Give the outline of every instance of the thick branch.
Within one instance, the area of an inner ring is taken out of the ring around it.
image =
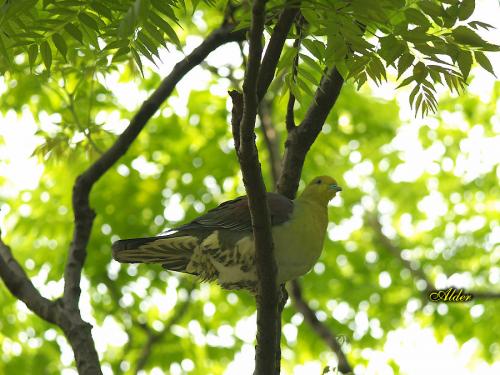
[[[143,104],[126,129],[109,149],[83,173],[77,178],[73,190],[73,206],[75,218],[75,229],[67,263],[65,271],[64,304],[77,309],[80,292],[79,286],[83,264],[86,256],[86,248],[90,235],[93,219],[95,215],[89,204],[89,193],[94,184],[119,158],[123,156],[149,120],[174,89],[177,84],[189,71],[200,63],[211,52],[221,45],[231,41],[239,40],[244,37],[244,30],[232,32],[232,25],[224,25],[210,34],[191,54],[175,65],[174,69],[162,82],[158,88]]]
[[[333,67],[323,79],[316,91],[315,96],[301,124],[290,132],[287,140],[285,144],[286,148],[284,157],[283,170],[282,174],[278,183],[278,191],[289,198],[294,198],[297,190],[305,158],[307,153],[319,134],[330,111],[338,98],[343,83],[343,79],[336,69]]]
[[[255,123],[258,105],[257,88],[257,80],[262,52],[262,39],[265,17],[265,0],[254,0],[252,10],[252,18],[249,36],[249,53],[243,86],[243,112],[240,127],[240,141],[238,155],[248,199],[252,222],[256,256],[256,265],[258,280],[256,299],[257,305],[257,336],[255,374],[274,374],[276,367],[276,330],[279,319],[278,308],[278,294],[276,276],[277,269],[274,254],[269,211],[266,194],[266,189],[263,179],[259,161],[258,153],[255,143]]]
[[[275,71],[287,37],[294,20],[299,10],[300,0],[287,0],[286,7],[281,14],[274,29],[262,60],[262,68],[259,73],[257,88],[257,98],[262,99],[266,92],[274,77]]]
[[[422,280],[426,283],[426,287],[424,291],[426,300],[429,296],[429,292],[436,290],[434,283],[430,280],[420,267],[413,266],[410,261],[402,257],[402,249],[392,240],[385,235],[382,230],[382,226],[376,215],[368,216],[368,222],[373,229],[378,239],[383,246],[385,248],[395,257],[399,260],[406,269],[409,270],[413,277],[418,280]],[[496,292],[474,291],[469,290],[466,292],[472,294],[474,299],[496,299],[500,298],[500,293]]]
[[[309,305],[302,295],[300,284],[298,280],[294,280],[290,282],[292,300],[293,300],[296,310],[303,314],[305,320],[318,335],[337,355],[339,364],[337,368],[344,373],[350,373],[352,369],[340,345],[335,336],[325,324],[317,319],[315,311]],[[272,168],[272,176],[275,185],[277,184],[281,171],[281,159],[279,153],[279,140],[275,137],[268,135],[275,133],[275,129],[271,120],[271,116],[269,104],[264,100],[261,105],[261,110],[266,112],[265,119],[261,114],[261,120],[264,131],[264,135],[272,166],[276,163],[278,167]]]
[[[291,287],[291,294],[294,305],[299,312],[303,315],[305,320],[324,342],[330,347],[332,351],[336,353],[338,360],[338,369],[343,373],[348,373],[353,371],[345,355],[342,350],[342,348],[335,336],[322,322],[318,320],[314,311],[303,298],[300,285],[296,279],[290,283]]]
[[[28,276],[12,254],[10,248],[0,239],[0,276],[11,293],[17,298],[26,304],[28,308],[40,317],[48,322],[55,323],[54,311],[55,307],[54,302],[43,297],[34,286]]]

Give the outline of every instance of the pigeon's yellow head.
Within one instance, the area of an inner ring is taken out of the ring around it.
[[[338,185],[336,180],[331,177],[327,176],[320,176],[315,178],[307,185],[302,194],[301,198],[313,199],[321,202],[326,203],[335,197],[338,192],[342,191],[342,188]]]

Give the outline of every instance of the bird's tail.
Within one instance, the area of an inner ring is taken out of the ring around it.
[[[198,244],[197,238],[190,236],[185,236],[174,234],[154,237],[138,238],[120,240],[113,243],[112,248],[113,258],[119,262],[124,263],[158,263],[163,264],[164,268],[175,271],[185,272],[194,250]]]

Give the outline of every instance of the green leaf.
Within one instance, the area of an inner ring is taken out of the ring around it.
[[[138,34],[138,38],[141,42],[151,53],[159,58],[158,48],[157,47],[153,41],[142,31],[141,30]]]
[[[397,86],[397,89],[405,86],[415,81],[415,77],[411,76],[409,77],[408,77],[404,80],[403,81],[400,85]]]
[[[64,27],[65,31],[71,36],[78,41],[83,44],[83,35],[80,29],[73,24],[71,23],[67,23]]]
[[[35,44],[33,44],[29,46],[28,50],[29,62],[31,71],[35,63],[36,59],[38,55],[38,46]]]
[[[300,53],[299,52],[300,59],[303,61],[315,71],[321,74],[322,74],[322,69],[318,62],[310,57],[310,56]]]
[[[420,62],[418,62],[414,67],[413,71],[413,75],[417,82],[421,82],[426,78],[427,74],[427,69],[424,63]]]
[[[120,48],[124,48],[129,46],[129,40],[125,39],[117,39],[119,40],[115,40],[106,45],[107,46],[103,49],[105,50],[108,50]]]
[[[162,45],[166,47],[165,39],[162,32],[155,26],[149,22],[146,22],[143,26],[143,28],[147,31],[148,35],[154,39],[159,45]]]
[[[47,70],[48,71],[50,71],[50,68],[52,64],[52,52],[49,44],[46,40],[40,45],[40,51],[42,58],[42,59]]]
[[[67,46],[67,45],[64,39],[61,35],[56,33],[52,35],[52,40],[57,49],[60,53],[66,62]]]
[[[112,62],[121,61],[123,57],[127,55],[130,51],[130,48],[128,47],[123,47],[119,49],[118,49],[114,55],[113,54]]]
[[[418,6],[421,8],[424,13],[432,17],[435,21],[444,14],[444,10],[441,6],[436,4],[435,2],[426,0],[423,0],[418,2]]]
[[[487,23],[479,21],[472,21],[468,23],[468,25],[477,30],[479,27],[484,29],[486,30],[495,29],[495,27]]]
[[[173,10],[167,2],[163,0],[151,0],[151,3],[155,9],[156,8],[161,14],[163,14],[173,21],[177,23],[178,23],[178,19],[175,14]]]
[[[449,7],[445,9],[443,19],[444,23],[444,27],[449,28],[453,27],[453,25],[457,22],[458,18],[458,12],[459,12],[458,8],[458,4]]]
[[[412,54],[408,53],[405,53],[399,58],[398,63],[398,74],[397,78],[399,79],[404,72],[410,67],[415,59],[415,58]]]
[[[413,42],[414,43],[420,43],[429,41],[432,38],[426,33],[428,29],[429,28],[423,27],[416,27],[416,28],[412,30],[408,30],[401,32],[401,35],[405,41]]]
[[[86,26],[98,32],[99,32],[99,27],[96,21],[90,16],[87,13],[83,12],[78,15],[79,20]]]
[[[465,20],[469,18],[473,13],[475,8],[475,0],[462,0],[460,4],[459,3],[458,16],[459,20]]]
[[[169,38],[169,40],[175,44],[178,49],[182,48],[180,41],[175,32],[173,28],[160,16],[156,13],[151,11],[150,16],[151,21],[157,26],[157,27],[165,32]]]
[[[379,39],[381,47],[377,52],[386,62],[387,65],[392,65],[398,57],[402,55],[405,50],[405,46],[398,39],[391,35],[389,35]]]
[[[424,27],[428,28],[432,25],[431,24],[427,18],[423,13],[418,10],[414,8],[409,8],[405,10],[405,16],[409,23],[411,23],[415,25]]]
[[[3,57],[4,57],[8,64],[9,65],[10,65],[12,60],[9,52],[5,45],[5,42],[4,42],[2,33],[0,33],[0,52]]]
[[[144,76],[142,62],[140,58],[140,56],[135,49],[131,49],[132,54],[135,61],[140,71],[142,76]]]
[[[307,50],[309,50],[318,61],[323,61],[325,48],[325,45],[321,42],[317,40],[303,39],[302,43]]]
[[[409,103],[411,108],[413,108],[413,105],[416,94],[420,91],[420,85],[418,84],[417,83],[411,92],[409,96]]]
[[[485,41],[477,34],[473,31],[465,26],[459,26],[452,30],[452,36],[457,42],[475,47],[487,47],[489,44]]]
[[[472,56],[471,52],[467,51],[460,51],[458,57],[457,61],[464,80],[466,80],[469,74],[472,64]]]
[[[112,12],[108,7],[101,3],[97,1],[92,1],[91,4],[92,9],[93,9],[100,15],[105,17],[110,20],[114,19],[113,18]]]
[[[484,53],[483,53],[479,51],[475,51],[474,54],[475,59],[480,66],[484,69],[492,74],[496,77],[494,70],[491,63]]]

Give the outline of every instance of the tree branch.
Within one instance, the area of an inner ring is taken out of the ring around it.
[[[252,8],[252,16],[249,37],[249,52],[243,87],[243,109],[241,121],[239,125],[239,146],[236,140],[235,145],[249,202],[254,237],[256,265],[258,279],[256,295],[257,315],[257,338],[255,368],[255,374],[274,374],[276,370],[276,337],[278,322],[280,318],[278,312],[278,292],[276,276],[277,269],[274,254],[274,248],[271,230],[269,210],[267,202],[266,190],[260,166],[258,153],[255,142],[255,126],[258,104],[257,87],[262,51],[262,37],[264,28],[266,0],[254,0]],[[238,113],[237,103],[233,100],[233,113]],[[234,125],[237,119],[233,118],[233,129],[237,131]],[[236,99],[236,94],[231,96]]]
[[[434,284],[427,276],[420,267],[413,266],[410,261],[402,257],[402,249],[392,240],[385,235],[382,230],[382,226],[377,215],[372,215],[368,217],[368,223],[369,223],[381,244],[395,257],[399,259],[405,269],[406,267],[415,279],[424,281],[426,285],[424,292],[425,299],[429,299],[429,292],[436,290],[436,286]],[[476,291],[470,291],[469,289],[468,293],[472,294],[474,299],[496,299],[500,298],[500,293],[496,292]]]
[[[42,296],[32,283],[30,279],[24,270],[13,256],[10,248],[4,243],[0,236],[0,276],[11,293],[18,299],[25,303],[30,310],[43,319],[51,323],[55,323],[55,306],[54,302]]]
[[[337,340],[335,335],[320,321],[318,319],[315,312],[304,299],[302,293],[300,285],[297,280],[290,281],[291,289],[291,294],[294,305],[299,312],[303,315],[305,320],[318,335],[330,348],[337,355],[338,361],[338,369],[343,373],[349,373],[353,371],[344,353],[340,344]]]
[[[191,293],[194,288],[194,283],[189,290],[187,299],[183,302],[181,306],[177,308],[174,314],[166,324],[163,329],[159,332],[152,331],[150,327],[145,324],[140,325],[141,328],[143,328],[147,335],[147,340],[144,345],[136,365],[135,374],[137,375],[145,366],[152,352],[154,345],[162,340],[167,333],[171,330],[172,326],[178,323],[185,315],[187,311],[191,301]]]
[[[287,0],[285,7],[280,16],[274,29],[262,60],[260,72],[259,73],[257,87],[257,97],[261,100],[265,94],[274,77],[275,71],[287,37],[294,20],[299,10],[300,4],[300,0]]]
[[[193,68],[206,58],[208,54],[223,44],[244,39],[246,29],[233,32],[234,25],[226,22],[209,35],[191,54],[175,65],[174,69],[162,82],[158,88],[143,104],[126,129],[117,139],[113,145],[76,179],[73,189],[73,205],[75,226],[64,274],[65,285],[62,299],[55,302],[43,298],[33,285],[17,261],[13,258],[9,248],[1,241],[0,246],[0,275],[12,294],[24,302],[31,310],[44,319],[57,325],[63,330],[73,350],[79,374],[101,374],[100,364],[91,333],[91,326],[82,320],[78,306],[81,291],[80,286],[81,274],[87,253],[87,247],[95,215],[89,204],[89,195],[93,186],[103,174],[107,172],[118,159],[123,156],[149,120],[174,89],[177,83]]]
[[[292,199],[294,198],[297,190],[305,158],[308,151],[318,136],[331,109],[335,103],[340,93],[341,88],[343,84],[343,79],[336,69],[332,68],[323,79],[316,91],[315,96],[303,120],[300,125],[289,132],[285,145],[286,148],[284,156],[283,170],[278,183],[278,191],[282,194]]]
[[[279,135],[272,123],[272,111],[271,109],[272,103],[265,99],[263,99],[259,108],[259,117],[263,136],[269,155],[273,185],[276,186],[281,170],[280,142]]]
[[[289,283],[293,302],[296,309],[303,315],[305,320],[318,335],[328,346],[332,351],[336,353],[338,360],[338,367],[341,372],[348,373],[353,371],[334,333],[323,323],[317,319],[315,311],[312,309],[302,295],[300,283],[298,280],[294,280]],[[261,105],[261,111],[267,112],[265,118],[261,120],[262,125],[265,130],[263,131],[272,166],[275,164],[278,166],[271,169],[272,173],[272,177],[275,185],[277,184],[281,171],[281,159],[279,153],[279,140],[275,137],[267,135],[276,133],[271,118],[270,104],[264,99]]]

